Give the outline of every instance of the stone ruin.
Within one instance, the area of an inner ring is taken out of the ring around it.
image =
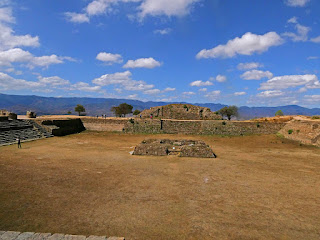
[[[36,113],[32,111],[27,111],[26,115],[28,119],[29,118],[36,118]]]
[[[181,140],[159,139],[148,139],[143,141],[138,145],[134,148],[133,155],[147,155],[162,156],[175,155],[181,157],[209,158],[216,158],[216,156],[212,150],[204,141],[198,140]]]
[[[2,118],[2,120],[7,120],[9,119],[14,120],[18,119],[17,118],[17,114],[14,113],[6,110],[0,110],[0,119],[1,117],[0,122]]]
[[[221,120],[221,116],[211,111],[209,108],[203,107],[198,106],[190,104],[170,104],[168,105],[156,107],[152,107],[141,112],[138,116],[139,117],[145,119],[149,118],[162,119],[166,119],[189,120]]]

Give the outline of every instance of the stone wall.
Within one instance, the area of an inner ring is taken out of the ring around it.
[[[70,119],[66,120],[41,120],[35,121],[39,124],[45,127],[46,130],[50,130],[53,135],[56,136],[63,136],[71,134],[78,133],[85,130],[85,128],[81,120],[82,119]]]
[[[299,143],[310,145],[314,145],[320,147],[320,121],[318,120],[292,120],[283,128],[278,132],[283,135],[285,138],[301,142]]]
[[[131,122],[127,122],[125,126],[125,132],[142,133],[159,133],[176,134],[180,133],[185,134],[218,135],[231,135],[238,136],[236,135],[257,134],[273,134],[277,133],[280,129],[284,127],[286,123],[273,123],[263,122],[221,121],[210,120],[202,121],[164,120],[139,119],[135,119]]]
[[[82,120],[84,126],[87,130],[96,131],[116,131],[120,132],[123,131],[124,127],[126,122],[128,122],[128,119],[111,119],[93,118],[84,118],[80,119]]]

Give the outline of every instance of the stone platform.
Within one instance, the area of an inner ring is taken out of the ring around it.
[[[0,231],[0,240],[125,240],[125,238],[121,237],[115,237],[95,236],[74,235],[60,234],[43,233],[25,232],[22,233],[20,232],[9,231]]]
[[[207,158],[216,158],[216,156],[213,152],[211,148],[204,142],[200,140],[182,140],[160,139],[149,139],[142,141],[142,143],[136,146],[134,150],[133,155],[150,155],[159,156],[176,155],[180,157],[184,157]]]

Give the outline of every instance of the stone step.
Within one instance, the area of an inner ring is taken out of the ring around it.
[[[0,231],[0,240],[125,240],[125,238],[123,237],[116,237],[96,236],[92,235],[90,236],[78,235],[60,234],[42,233],[26,232],[20,233],[22,232],[6,231]]]

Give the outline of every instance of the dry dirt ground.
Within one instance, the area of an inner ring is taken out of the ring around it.
[[[0,147],[0,230],[28,231],[92,235],[123,236],[127,239],[289,239],[320,239],[320,148],[301,146],[299,144],[278,138],[273,135],[236,137],[161,135],[129,135],[112,133],[84,132],[79,134],[24,143],[19,151],[15,145]],[[165,157],[139,156],[129,155],[130,150],[145,138],[186,138],[203,140],[212,147],[218,158],[210,159],[180,158],[175,156]]]

